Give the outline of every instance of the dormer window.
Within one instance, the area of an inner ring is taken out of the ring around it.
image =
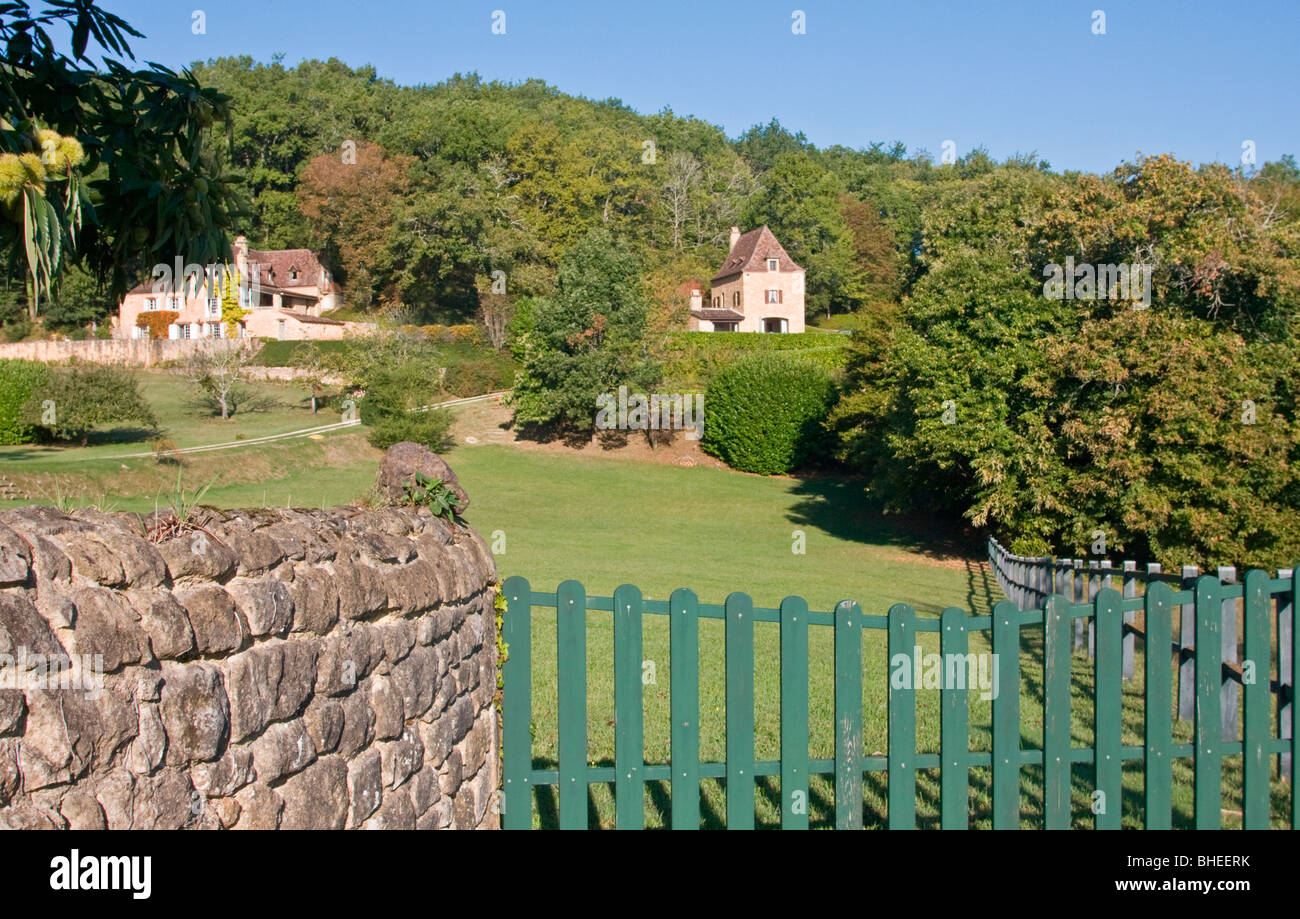
[[[775,258],[767,258],[767,271],[779,271],[779,259]]]
[[[290,280],[294,281],[298,280],[298,270],[295,268],[290,268]]]

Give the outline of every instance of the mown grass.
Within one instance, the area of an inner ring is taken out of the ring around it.
[[[648,598],[664,599],[677,587],[691,587],[704,602],[720,603],[730,591],[745,591],[761,606],[775,607],[786,595],[801,594],[818,611],[852,598],[868,613],[885,613],[894,602],[907,602],[929,618],[952,606],[984,614],[1001,596],[979,556],[980,545],[944,521],[888,518],[865,499],[860,481],[832,478],[762,478],[701,466],[686,468],[605,456],[527,451],[502,445],[461,446],[447,457],[472,497],[467,519],[498,551],[499,574],[526,576],[536,591],[552,591],[567,578],[581,580],[592,595],[609,596],[620,583],[637,584]],[[361,431],[186,457],[185,482],[193,488],[217,471],[223,475],[204,500],[220,506],[316,506],[349,503],[366,494],[380,454],[366,445]],[[117,461],[102,454],[123,450],[114,436],[85,448],[8,448],[27,469],[75,477],[92,497],[102,489],[117,510],[147,510],[174,485],[176,468],[146,460]],[[588,613],[588,760],[596,765],[613,765],[612,627],[609,613]],[[538,608],[533,622],[534,767],[555,768],[557,750],[555,612]],[[725,675],[722,622],[703,619],[700,629],[701,756],[706,762],[725,759]],[[645,617],[643,658],[654,663],[654,679],[643,691],[646,762],[665,763],[669,757],[669,644],[665,617]],[[779,758],[779,627],[755,623],[756,758]],[[810,755],[832,756],[833,669],[831,628],[814,626],[810,635]],[[885,634],[869,629],[864,635],[864,754],[887,752]],[[169,379],[147,374],[146,390],[177,444],[225,440],[232,425],[195,417]],[[1028,750],[1042,747],[1041,627],[1026,627],[1022,636],[1021,743]],[[1074,663],[1072,731],[1076,748],[1092,744],[1092,665],[1080,654]],[[290,397],[293,387],[268,387],[281,390],[283,410],[234,420],[251,436],[310,425],[313,416]],[[1123,685],[1123,743],[1141,745],[1144,705],[1140,646],[1136,678]],[[918,750],[939,750],[939,692],[917,690]],[[1224,827],[1241,826],[1241,756],[1224,757]],[[879,827],[886,821],[887,775],[869,771],[864,778],[864,824]],[[1174,826],[1189,826],[1193,817],[1191,760],[1175,761]],[[1042,825],[1042,769],[1033,765],[1022,770],[1023,824]],[[918,823],[938,826],[939,772],[923,769],[918,775]],[[1091,826],[1092,766],[1077,764],[1072,773],[1075,826]],[[779,826],[779,779],[759,778],[756,817],[760,828]],[[1128,763],[1125,769],[1124,824],[1142,825],[1141,763]],[[972,826],[990,824],[989,769],[970,770]],[[813,778],[809,812],[814,827],[833,824],[833,793],[829,777]],[[725,782],[711,779],[702,782],[703,825],[725,826]],[[650,782],[644,796],[648,827],[664,826],[670,817],[671,795],[666,783]],[[991,704],[971,692],[971,750],[989,749]],[[614,826],[613,786],[595,785],[589,792],[590,825]],[[554,790],[537,790],[536,825],[556,825]],[[1284,825],[1290,790],[1274,784],[1274,824]],[[1191,723],[1175,721],[1175,741],[1190,741]],[[926,653],[937,650],[935,633],[923,633],[920,642]],[[988,652],[986,637],[972,634],[971,651]]]

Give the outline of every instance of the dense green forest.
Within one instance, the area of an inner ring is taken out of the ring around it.
[[[725,254],[729,227],[768,224],[809,275],[808,311],[821,315],[850,312],[878,298],[895,299],[915,271],[922,209],[945,183],[972,179],[1001,167],[1044,172],[1048,165],[1023,156],[999,167],[980,149],[948,167],[936,167],[923,151],[911,156],[902,144],[820,150],[774,121],[731,140],[716,126],[671,111],[642,116],[617,101],[576,98],[535,80],[512,86],[459,75],[435,86],[399,87],[367,68],[352,69],[336,61],[309,61],[292,68],[240,58],[211,61],[194,68],[199,81],[234,98],[233,168],[243,176],[251,211],[246,232],[255,247],[320,247],[346,282],[351,306],[359,311],[403,306],[414,323],[464,321],[500,270],[512,298],[549,293],[560,260],[587,231],[599,225],[624,241],[638,254],[664,310],[672,311],[677,287],[688,278],[710,278]]]

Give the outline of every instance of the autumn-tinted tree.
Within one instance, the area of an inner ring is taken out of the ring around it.
[[[300,209],[311,222],[328,260],[336,269],[352,306],[364,307],[373,301],[397,303],[393,229],[404,209],[411,186],[408,170],[414,158],[401,155],[387,155],[376,143],[358,143],[354,152],[350,147],[314,157],[304,170],[298,189]]]

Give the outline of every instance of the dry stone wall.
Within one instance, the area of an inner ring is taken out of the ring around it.
[[[140,516],[26,506],[0,515],[0,828],[495,828],[499,762],[496,717],[495,567],[490,552],[476,533],[411,508],[199,512],[193,528],[156,543],[146,537]]]

